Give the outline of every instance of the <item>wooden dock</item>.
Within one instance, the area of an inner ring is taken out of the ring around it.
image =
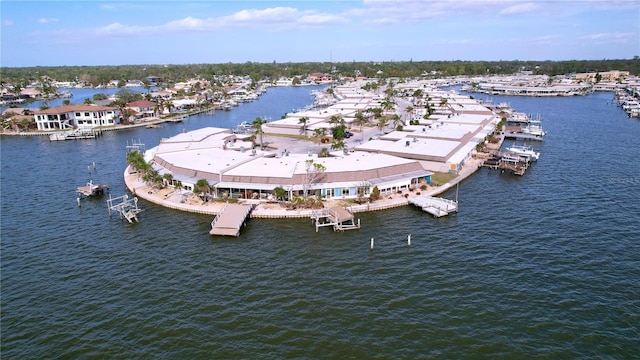
[[[76,191],[80,197],[91,197],[100,195],[104,194],[104,192],[109,190],[109,184],[93,184],[91,180],[84,186],[78,187]]]
[[[525,133],[521,132],[505,132],[504,134],[504,138],[507,139],[524,140],[528,140],[543,141],[543,135]]]
[[[320,210],[313,211],[310,218],[315,221],[316,231],[317,233],[320,227],[331,226],[333,227],[334,231],[341,231],[355,229],[360,229],[360,221],[355,221],[353,214],[346,209],[340,206],[335,206],[330,208],[326,207]]]
[[[483,167],[487,167],[495,170],[499,169],[513,174],[521,176],[525,174],[531,163],[531,159],[528,157],[510,153],[508,152],[498,152],[491,158],[484,161],[482,165]]]
[[[251,204],[235,204],[227,203],[221,211],[219,212],[211,223],[210,235],[231,236],[239,236],[240,230],[254,206]]]
[[[429,213],[436,217],[440,217],[445,216],[458,211],[458,202],[453,200],[448,199],[429,196],[413,196],[408,198],[409,203],[419,207],[424,211]]]

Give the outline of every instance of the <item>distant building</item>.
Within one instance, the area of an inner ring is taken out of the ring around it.
[[[154,85],[158,85],[161,81],[162,83],[162,78],[158,76],[147,76],[146,79],[149,83],[149,84]]]
[[[623,71],[613,70],[606,72],[600,72],[580,73],[575,75],[575,80],[583,81],[596,82],[598,74],[601,78],[601,81],[614,81],[627,79],[629,76],[629,71]]]

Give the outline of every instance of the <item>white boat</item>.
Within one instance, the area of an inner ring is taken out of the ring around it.
[[[546,135],[546,132],[542,129],[540,121],[535,120],[531,120],[526,126],[522,127],[521,132],[525,134],[528,134],[536,136],[543,137]]]
[[[538,161],[540,154],[539,152],[535,152],[531,147],[523,145],[513,145],[510,147],[506,148],[506,151],[515,154],[529,158],[534,161]]]

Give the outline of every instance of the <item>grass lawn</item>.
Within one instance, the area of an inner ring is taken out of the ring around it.
[[[440,185],[444,184],[454,179],[459,175],[455,174],[438,172],[435,172],[431,177],[432,183],[434,183]]]

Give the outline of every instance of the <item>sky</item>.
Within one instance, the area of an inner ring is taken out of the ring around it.
[[[627,59],[640,55],[640,0],[434,0],[268,1],[92,1],[36,1],[2,0],[0,4],[0,67],[163,64],[327,62],[380,61],[524,60],[541,61]]]

